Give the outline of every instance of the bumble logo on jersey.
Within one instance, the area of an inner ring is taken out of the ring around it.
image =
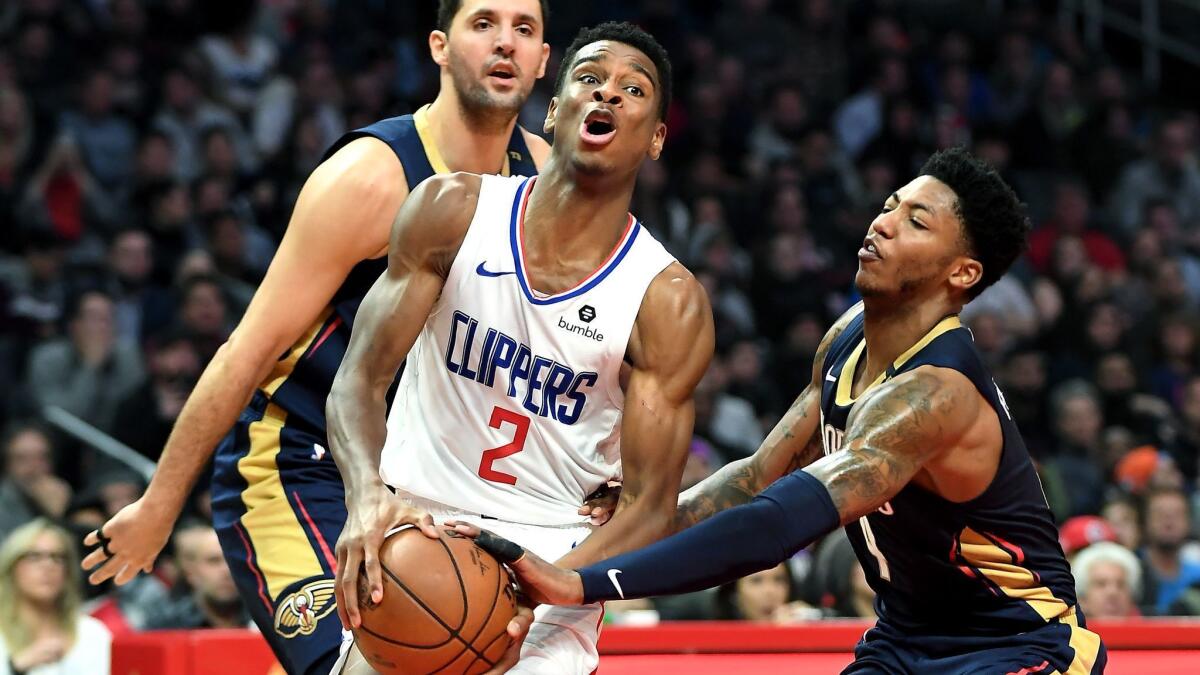
[[[507,396],[520,402],[527,411],[541,417],[549,417],[568,426],[574,424],[579,418],[587,401],[586,392],[596,385],[600,375],[590,371],[577,373],[567,366],[552,359],[534,354],[529,346],[493,328],[488,328],[479,343],[479,322],[463,312],[455,311],[451,320],[451,327],[445,351],[445,365],[450,372],[489,387],[495,386],[498,371],[508,372]]]

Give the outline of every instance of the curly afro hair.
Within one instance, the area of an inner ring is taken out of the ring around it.
[[[1026,249],[1030,223],[1022,204],[1013,190],[993,168],[960,146],[937,152],[929,158],[920,170],[920,174],[935,178],[949,186],[956,195],[955,211],[963,225],[965,243],[970,255],[982,264],[982,279],[968,290],[968,300],[974,298],[1004,275],[1013,263]]]
[[[555,85],[555,94],[558,95],[574,63],[576,55],[581,48],[594,42],[605,41],[619,42],[630,46],[641,51],[649,58],[656,68],[659,81],[654,84],[658,94],[658,113],[660,121],[665,119],[671,100],[672,82],[672,66],[666,51],[654,37],[640,28],[626,22],[613,22],[609,21],[590,28],[582,28],[572,42],[563,56]]]

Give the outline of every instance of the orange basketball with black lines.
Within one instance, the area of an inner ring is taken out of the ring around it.
[[[488,671],[503,655],[512,641],[505,628],[516,613],[516,601],[510,574],[495,558],[468,539],[444,535],[435,541],[414,528],[406,528],[387,537],[379,553],[385,594],[378,606],[371,603],[364,575],[360,575],[359,591],[361,626],[354,630],[357,645],[368,662],[382,675],[421,675],[429,673],[474,675]]]

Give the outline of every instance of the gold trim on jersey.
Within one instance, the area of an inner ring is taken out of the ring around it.
[[[287,412],[274,403],[269,403],[261,420],[249,424],[249,452],[237,462],[238,470],[248,485],[241,495],[246,511],[240,520],[254,547],[258,567],[262,574],[272,601],[290,585],[301,580],[326,574],[285,492],[276,461],[281,447],[281,433],[287,418]]]
[[[283,359],[277,361],[269,375],[264,379],[259,388],[269,396],[273,395],[292,373],[299,360],[319,334],[326,322],[333,312],[332,306],[327,306],[305,333],[300,337]]]
[[[1046,621],[1060,617],[1067,613],[1069,608],[1066,602],[1056,597],[1049,588],[1040,583],[1032,571],[1014,561],[1014,553],[999,546],[986,536],[967,527],[959,534],[958,541],[962,560],[995,584],[1008,596],[1025,602]]]
[[[1074,651],[1074,657],[1064,674],[1056,670],[1050,675],[1090,675],[1099,656],[1101,645],[1100,635],[1079,626],[1075,611],[1071,611],[1068,616],[1059,618],[1059,622],[1069,625],[1071,630],[1069,645]]]
[[[414,125],[430,165],[436,174],[443,174],[452,173],[440,152],[434,139],[428,114],[430,105],[426,104],[413,113]],[[506,149],[504,161],[500,175],[505,176],[510,176],[509,155]],[[520,129],[514,129],[514,133],[521,133]]]
[[[1070,626],[1069,645],[1075,654],[1066,672],[1052,671],[1058,675],[1089,675],[1099,655],[1101,640],[1097,634],[1079,626],[1075,607],[1056,597],[1048,587],[1040,583],[1032,571],[1022,566],[1019,551],[1011,551],[997,544],[990,538],[966,526],[958,536],[958,554],[954,562],[968,565],[970,569],[963,567],[968,574],[981,573],[1007,596],[1024,602],[1048,623],[1053,621]]]
[[[836,387],[835,402],[837,406],[844,407],[852,405],[872,388],[884,382],[888,374],[887,370],[882,373],[856,396],[851,395],[858,363],[866,347],[865,337],[860,339],[858,344],[843,364],[839,373]],[[897,370],[939,336],[951,330],[961,327],[961,323],[957,315],[952,315],[943,319],[937,324],[917,342],[894,361],[891,370]]]

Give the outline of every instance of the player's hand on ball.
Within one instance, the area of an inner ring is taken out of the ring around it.
[[[513,640],[503,656],[492,669],[488,670],[484,675],[499,675],[508,671],[518,662],[522,645],[534,619],[532,608],[518,603],[516,616],[508,623],[507,631]]]
[[[379,487],[375,493],[349,500],[347,520],[336,547],[338,565],[335,588],[336,607],[343,626],[348,629],[356,628],[362,624],[359,609],[360,574],[365,572],[366,581],[365,590],[370,594],[360,599],[378,605],[383,599],[383,583],[378,554],[388,531],[403,525],[413,525],[428,537],[436,539],[440,536],[431,516],[423,510],[415,508],[383,487]]]
[[[448,521],[445,525],[450,532],[474,539],[476,544],[507,565],[517,578],[521,591],[537,604],[568,605],[581,604],[583,599],[583,587],[580,575],[574,570],[557,567],[507,539],[483,530],[472,524],[456,521]]]
[[[613,482],[602,486],[589,495],[578,511],[579,515],[589,517],[589,521],[592,525],[599,526],[604,525],[615,513],[622,489],[622,484]]]
[[[152,571],[156,558],[169,539],[177,512],[150,501],[144,496],[120,510],[100,528],[88,534],[83,541],[86,546],[97,547],[81,561],[82,569],[92,572],[87,579],[94,585],[115,577],[115,584],[122,585],[129,582],[141,571],[148,572]]]

